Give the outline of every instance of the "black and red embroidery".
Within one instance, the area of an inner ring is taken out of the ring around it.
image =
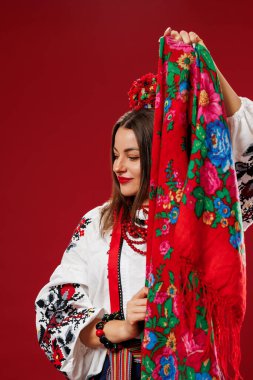
[[[89,223],[90,225],[91,221],[91,218],[87,218],[83,217],[82,218],[74,231],[70,242],[66,250],[67,251],[76,246],[76,242],[80,240],[80,238],[84,236],[85,235],[85,231]]]
[[[252,223],[253,215],[253,144],[251,144],[242,155],[242,157],[245,157],[245,160],[236,162],[235,165],[238,183],[240,198],[241,208],[242,212],[243,222],[250,224]]]
[[[38,338],[40,346],[47,356],[57,369],[61,368],[63,363],[67,358],[71,351],[71,347],[75,340],[76,330],[83,326],[86,320],[94,313],[95,309],[93,308],[82,308],[80,306],[85,297],[85,294],[80,284],[63,284],[63,285],[55,286],[49,288],[46,298],[40,298],[36,303],[36,310],[38,317],[39,330],[38,333]]]

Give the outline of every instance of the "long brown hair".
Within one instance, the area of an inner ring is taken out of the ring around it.
[[[112,171],[113,180],[111,197],[105,207],[101,210],[100,229],[102,235],[113,226],[114,211],[118,217],[121,207],[123,207],[123,219],[130,215],[133,221],[134,221],[137,209],[141,207],[142,203],[148,198],[149,192],[150,173],[151,165],[151,155],[154,117],[154,110],[150,109],[142,109],[137,111],[135,110],[129,111],[122,115],[115,124],[112,131],[111,150],[111,169],[113,166],[114,159],[115,157],[113,148],[115,141],[115,136],[118,129],[122,127],[132,130],[135,134],[140,152],[140,160],[141,172],[140,187],[138,193],[134,196],[129,196],[127,197],[122,195],[116,174]]]

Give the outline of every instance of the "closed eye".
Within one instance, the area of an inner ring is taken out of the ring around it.
[[[134,161],[139,159],[141,157],[127,157],[132,161]],[[119,156],[115,155],[114,156],[114,160],[119,158]]]

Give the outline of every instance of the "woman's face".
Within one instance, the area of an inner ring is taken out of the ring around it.
[[[113,170],[117,177],[119,182],[121,193],[125,196],[131,196],[136,195],[139,189],[140,185],[141,170],[140,161],[140,153],[136,137],[133,131],[124,127],[120,127],[117,131],[115,137],[114,148],[114,155]]]

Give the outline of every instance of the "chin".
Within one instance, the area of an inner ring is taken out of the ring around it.
[[[130,191],[124,190],[126,191],[122,190],[124,191],[121,190],[121,193],[122,195],[127,197],[134,196],[137,194],[137,191],[132,191],[128,190]]]
[[[134,196],[138,193],[139,189],[139,184],[134,183],[131,183],[123,185],[121,183],[120,188],[120,190],[122,195],[128,197]]]
[[[126,197],[129,197],[137,195],[135,194],[137,193],[127,192],[121,192],[122,195]]]

